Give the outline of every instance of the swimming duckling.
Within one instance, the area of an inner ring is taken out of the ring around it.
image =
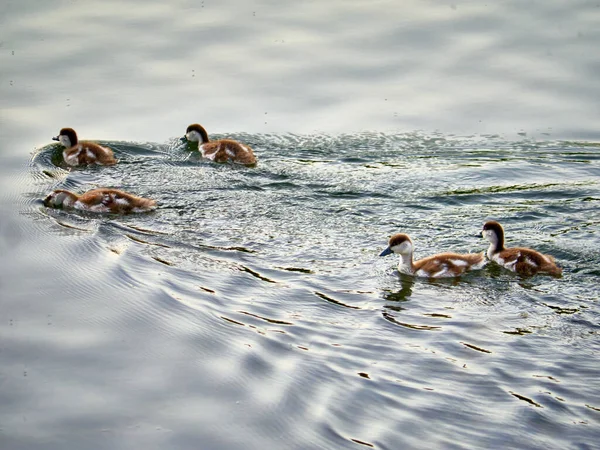
[[[74,193],[66,190],[56,190],[46,197],[43,204],[47,207],[64,208],[73,208],[86,211],[102,213],[110,213],[121,214],[145,212],[156,209],[157,205],[155,200],[139,197],[129,193],[115,189],[103,188],[88,191],[80,195]]]
[[[496,221],[489,221],[484,224],[482,231],[482,236],[491,242],[487,252],[488,259],[497,263],[507,269],[522,275],[530,276],[539,273],[544,273],[559,277],[562,273],[562,269],[556,265],[553,257],[549,255],[545,255],[532,249],[515,247],[506,249],[504,245],[504,231],[502,226]]]
[[[75,131],[71,128],[62,128],[58,136],[52,138],[53,140],[58,141],[66,148],[63,151],[63,158],[66,164],[72,166],[96,164],[101,165],[113,165],[117,162],[111,149],[99,145],[95,143],[85,141],[79,142]]]
[[[186,133],[182,140],[192,142],[199,142],[198,147],[204,157],[220,163],[231,161],[231,162],[246,165],[255,165],[257,161],[252,149],[248,146],[244,145],[237,141],[229,139],[222,139],[214,141],[210,141],[206,131],[200,124],[193,124],[188,126]]]
[[[385,256],[392,253],[400,254],[400,261],[398,265],[398,270],[402,273],[419,277],[437,278],[446,277],[457,277],[470,270],[482,269],[487,263],[484,253],[472,254],[441,253],[413,262],[413,244],[409,236],[405,234],[396,234],[391,237],[389,241],[389,245],[379,256]]]

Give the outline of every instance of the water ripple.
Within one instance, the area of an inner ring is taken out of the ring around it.
[[[116,383],[103,384],[89,371],[87,381],[64,371],[76,363],[62,356],[51,385],[69,394],[67,401],[107,429],[122,430],[121,420],[140,430],[150,425],[197,437],[198,420],[202,419],[201,435],[211,428],[223,430],[215,411],[247,426],[230,439],[214,437],[217,447],[235,447],[241,438],[267,445],[278,432],[302,449],[308,441],[327,448],[357,446],[378,448],[419,447],[427,435],[442,447],[451,446],[451,436],[468,434],[474,442],[493,447],[508,442],[527,449],[536,435],[557,426],[587,441],[589,432],[565,424],[592,422],[598,403],[593,380],[597,373],[592,357],[597,351],[596,277],[598,233],[598,161],[578,143],[511,141],[408,134],[360,133],[341,135],[239,135],[261,152],[257,168],[242,168],[205,162],[179,144],[110,142],[120,162],[113,168],[63,168],[54,146],[43,147],[35,154],[21,183],[26,188],[20,206],[30,228],[49,248],[43,256],[60,270],[61,312],[46,304],[40,313],[46,322],[72,324],[63,312],[77,315],[76,326],[45,340],[40,333],[29,337],[51,356],[69,346],[81,355],[87,347],[96,356],[85,364],[131,390],[126,395]],[[487,246],[477,234],[488,217],[504,223],[509,242],[553,254],[565,270],[563,279],[521,278],[492,265],[457,280],[428,281],[400,275],[392,268],[395,260],[377,257],[390,235],[401,230],[412,235],[418,257],[441,251],[481,251]],[[50,189],[67,188],[80,191],[99,186],[114,186],[157,199],[161,207],[153,214],[112,217],[43,208],[40,200]],[[22,354],[40,354],[18,333],[14,320],[1,331]],[[93,414],[71,395],[85,390],[108,402]],[[68,413],[46,422],[63,430],[73,426],[72,417]],[[132,406],[122,413],[114,412],[125,394]],[[147,420],[129,421],[144,409],[154,411]],[[32,393],[49,405],[39,385]],[[139,382],[128,381],[134,364]],[[562,443],[560,432],[550,431],[551,438]],[[182,412],[195,412],[194,425]],[[502,431],[517,426],[519,434]],[[39,291],[56,296],[47,286]],[[3,399],[18,405],[16,396]]]

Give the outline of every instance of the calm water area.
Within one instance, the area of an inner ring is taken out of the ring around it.
[[[0,1],[0,450],[131,449],[600,449],[600,0],[549,1],[251,1]],[[427,280],[398,274],[396,256],[378,257],[393,233],[411,234],[417,258],[443,251],[474,252],[487,248],[479,233],[486,219],[503,223],[509,245],[531,247],[554,256],[564,271],[562,278],[539,276],[524,279],[494,265],[457,279]],[[79,191],[111,186],[156,199],[160,208],[144,215],[113,216],[44,208],[41,200],[54,188]],[[251,146],[260,160],[255,168],[211,163],[178,139],[191,122],[203,123],[212,138],[233,137]],[[63,127],[74,127],[81,137],[112,147],[119,161],[116,166],[68,168],[52,138]]]

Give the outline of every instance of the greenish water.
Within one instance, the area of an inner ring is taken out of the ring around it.
[[[0,7],[0,363],[0,449],[279,448],[528,448],[595,448],[600,437],[598,277],[600,273],[600,161],[597,57],[599,6],[592,2],[434,4],[430,2],[181,2],[170,3],[7,3]],[[482,251],[486,242],[476,235],[489,218],[504,223],[509,245],[529,246],[554,256],[565,271],[562,278],[521,278],[493,266],[456,280],[427,281],[398,275],[393,257],[378,258],[392,233],[410,233],[419,257],[442,251]],[[48,209],[40,201],[53,188],[85,190],[100,186],[117,187],[158,200],[156,213],[115,217]],[[200,158],[177,140],[190,122],[205,123],[211,136],[237,138],[253,147],[259,159],[256,169],[215,164]],[[67,169],[50,139],[62,126],[74,126],[80,135],[113,147],[120,163],[115,166]]]

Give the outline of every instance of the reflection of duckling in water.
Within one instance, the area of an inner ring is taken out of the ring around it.
[[[113,165],[117,162],[111,149],[99,145],[94,143],[85,141],[79,142],[75,131],[71,128],[62,128],[58,136],[51,138],[59,142],[66,148],[63,151],[63,158],[66,164],[72,166],[98,164],[99,165]]]
[[[252,149],[248,146],[234,140],[228,139],[223,139],[212,141],[209,140],[206,130],[200,124],[193,124],[187,127],[186,133],[182,140],[192,142],[198,142],[198,148],[204,158],[210,159],[216,162],[222,163],[230,161],[236,163],[246,165],[255,165],[257,161]]]
[[[414,277],[406,275],[401,273],[399,277],[401,284],[401,290],[392,292],[390,291],[384,293],[383,296],[387,301],[399,303],[406,301],[412,296],[412,289],[415,283]],[[394,305],[395,307],[390,309],[404,309],[400,306]]]
[[[490,241],[490,245],[487,251],[487,257],[492,261],[513,272],[527,276],[531,276],[537,273],[543,273],[559,277],[562,273],[562,269],[556,265],[553,257],[549,255],[545,255],[532,249],[515,247],[513,248],[505,248],[504,243],[504,231],[502,226],[496,221],[489,221],[484,224],[482,232],[483,237]]]
[[[409,236],[405,234],[396,234],[390,238],[389,245],[379,256],[384,256],[393,253],[400,254],[400,261],[398,265],[398,270],[402,273],[419,277],[437,278],[446,277],[456,277],[461,275],[470,270],[475,270],[483,268],[487,262],[484,253],[472,254],[441,253],[413,262],[413,245]]]
[[[63,208],[72,208],[91,212],[123,214],[145,212],[156,209],[157,205],[155,200],[139,197],[126,192],[114,189],[101,188],[91,190],[79,195],[66,190],[56,190],[46,197],[43,204],[48,207]]]

